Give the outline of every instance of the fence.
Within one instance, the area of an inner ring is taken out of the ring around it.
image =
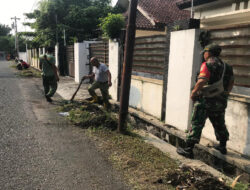
[[[69,76],[74,77],[75,75],[75,68],[74,53],[74,45],[69,45],[71,46],[67,46],[66,49],[66,56],[67,62],[69,69]]]
[[[98,58],[99,61],[107,65],[109,65],[109,45],[108,41],[104,41],[106,42],[102,42],[90,44],[89,48],[90,52],[90,57],[94,57]]]
[[[28,54],[27,58],[28,64],[29,64],[33,67],[39,69],[41,69],[39,65],[39,50],[37,49],[29,49],[28,51],[27,49],[27,54]]]
[[[213,30],[209,31],[211,32],[211,42],[217,43],[218,44],[222,47],[222,51],[221,56],[223,60],[224,61],[229,64],[233,66],[235,78],[235,85],[238,86],[250,88],[250,64],[249,60],[250,56],[250,26],[239,26],[237,27],[225,28]]]
[[[137,75],[148,76],[149,73],[152,78],[156,78],[157,75],[162,77],[164,73],[165,56],[166,50],[166,36],[164,35],[156,35],[158,36],[154,36],[140,37],[136,38],[135,41],[134,53],[133,64],[132,70],[134,75]]]

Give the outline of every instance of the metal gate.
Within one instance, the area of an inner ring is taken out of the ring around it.
[[[218,44],[222,47],[222,51],[221,56],[223,60],[224,61],[229,64],[233,66],[235,78],[235,85],[237,86],[246,87],[250,88],[250,33],[250,28],[249,24],[244,26],[237,26],[228,28],[224,28],[212,30],[210,31],[211,35],[211,41]]]
[[[69,45],[71,46],[67,46],[66,49],[66,59],[68,64],[69,72],[69,76],[74,77],[75,75],[75,70],[74,55],[74,45]]]
[[[109,44],[106,40],[105,42],[101,42],[95,43],[90,44],[89,48],[90,54],[90,58],[92,57],[96,57],[99,61],[107,65],[108,67],[109,63]]]

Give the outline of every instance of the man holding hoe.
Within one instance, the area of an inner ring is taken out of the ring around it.
[[[103,98],[104,106],[105,109],[110,109],[109,96],[108,90],[110,86],[112,86],[111,78],[111,74],[108,68],[105,64],[99,62],[99,61],[96,57],[92,57],[90,61],[93,67],[94,65],[93,72],[89,75],[87,75],[82,78],[82,80],[93,78],[95,79],[91,86],[90,86],[88,90],[93,99],[90,103],[94,103],[98,102],[98,98],[95,92],[95,90],[99,88],[101,92]]]

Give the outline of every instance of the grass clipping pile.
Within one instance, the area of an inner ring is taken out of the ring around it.
[[[17,64],[13,64],[9,67],[14,68],[17,70],[17,74],[22,77],[28,77],[28,78],[30,77],[41,78],[41,71],[38,70],[31,67],[30,67],[26,69],[19,70],[16,68]]]
[[[88,128],[87,132],[92,138],[96,140],[97,145],[103,152],[107,153],[115,168],[122,172],[129,184],[135,189],[155,189],[159,190],[164,189],[204,189],[202,190],[211,189],[230,189],[225,183],[209,174],[196,169],[181,165],[175,160],[171,159],[170,157],[151,145],[144,142],[143,138],[137,135],[135,128],[128,123],[128,131],[124,134],[117,133],[116,131],[118,123],[118,113],[107,112],[99,105],[90,104],[86,101],[81,102],[76,102],[64,104],[60,107],[60,111],[69,112],[68,118],[76,125],[84,128]]]

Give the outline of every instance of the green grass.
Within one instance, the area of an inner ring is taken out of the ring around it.
[[[33,68],[27,68],[29,69],[24,69],[19,72],[19,75],[23,77],[30,77],[41,78],[41,71],[39,71]]]
[[[17,64],[14,63],[12,64],[8,67],[16,69],[16,71],[17,71],[17,75],[24,77],[30,78],[29,77],[41,78],[41,71],[38,70],[34,68],[30,67],[27,69],[19,70],[17,69],[16,68]]]
[[[106,154],[113,165],[118,171],[122,172],[128,184],[129,184],[135,189],[142,190],[155,189],[159,190],[174,189],[179,185],[185,184],[189,184],[190,180],[197,178],[197,181],[193,180],[191,189],[202,189],[209,186],[219,189],[218,187],[223,187],[223,189],[230,189],[230,188],[209,174],[198,170],[192,170],[192,168],[180,168],[177,161],[153,146],[144,142],[144,139],[138,135],[136,130],[131,123],[127,123],[128,128],[126,132],[122,134],[117,132],[118,118],[118,114],[114,112],[108,112],[103,109],[103,107],[91,104],[86,101],[79,102],[75,101],[71,103],[67,101],[63,101],[57,111],[64,112],[69,112],[68,119],[77,126],[87,129],[86,134],[90,137],[95,140],[97,147]]]
[[[250,184],[246,184],[239,182],[241,183],[237,183],[233,189],[234,190],[248,190],[250,186],[248,185]]]

